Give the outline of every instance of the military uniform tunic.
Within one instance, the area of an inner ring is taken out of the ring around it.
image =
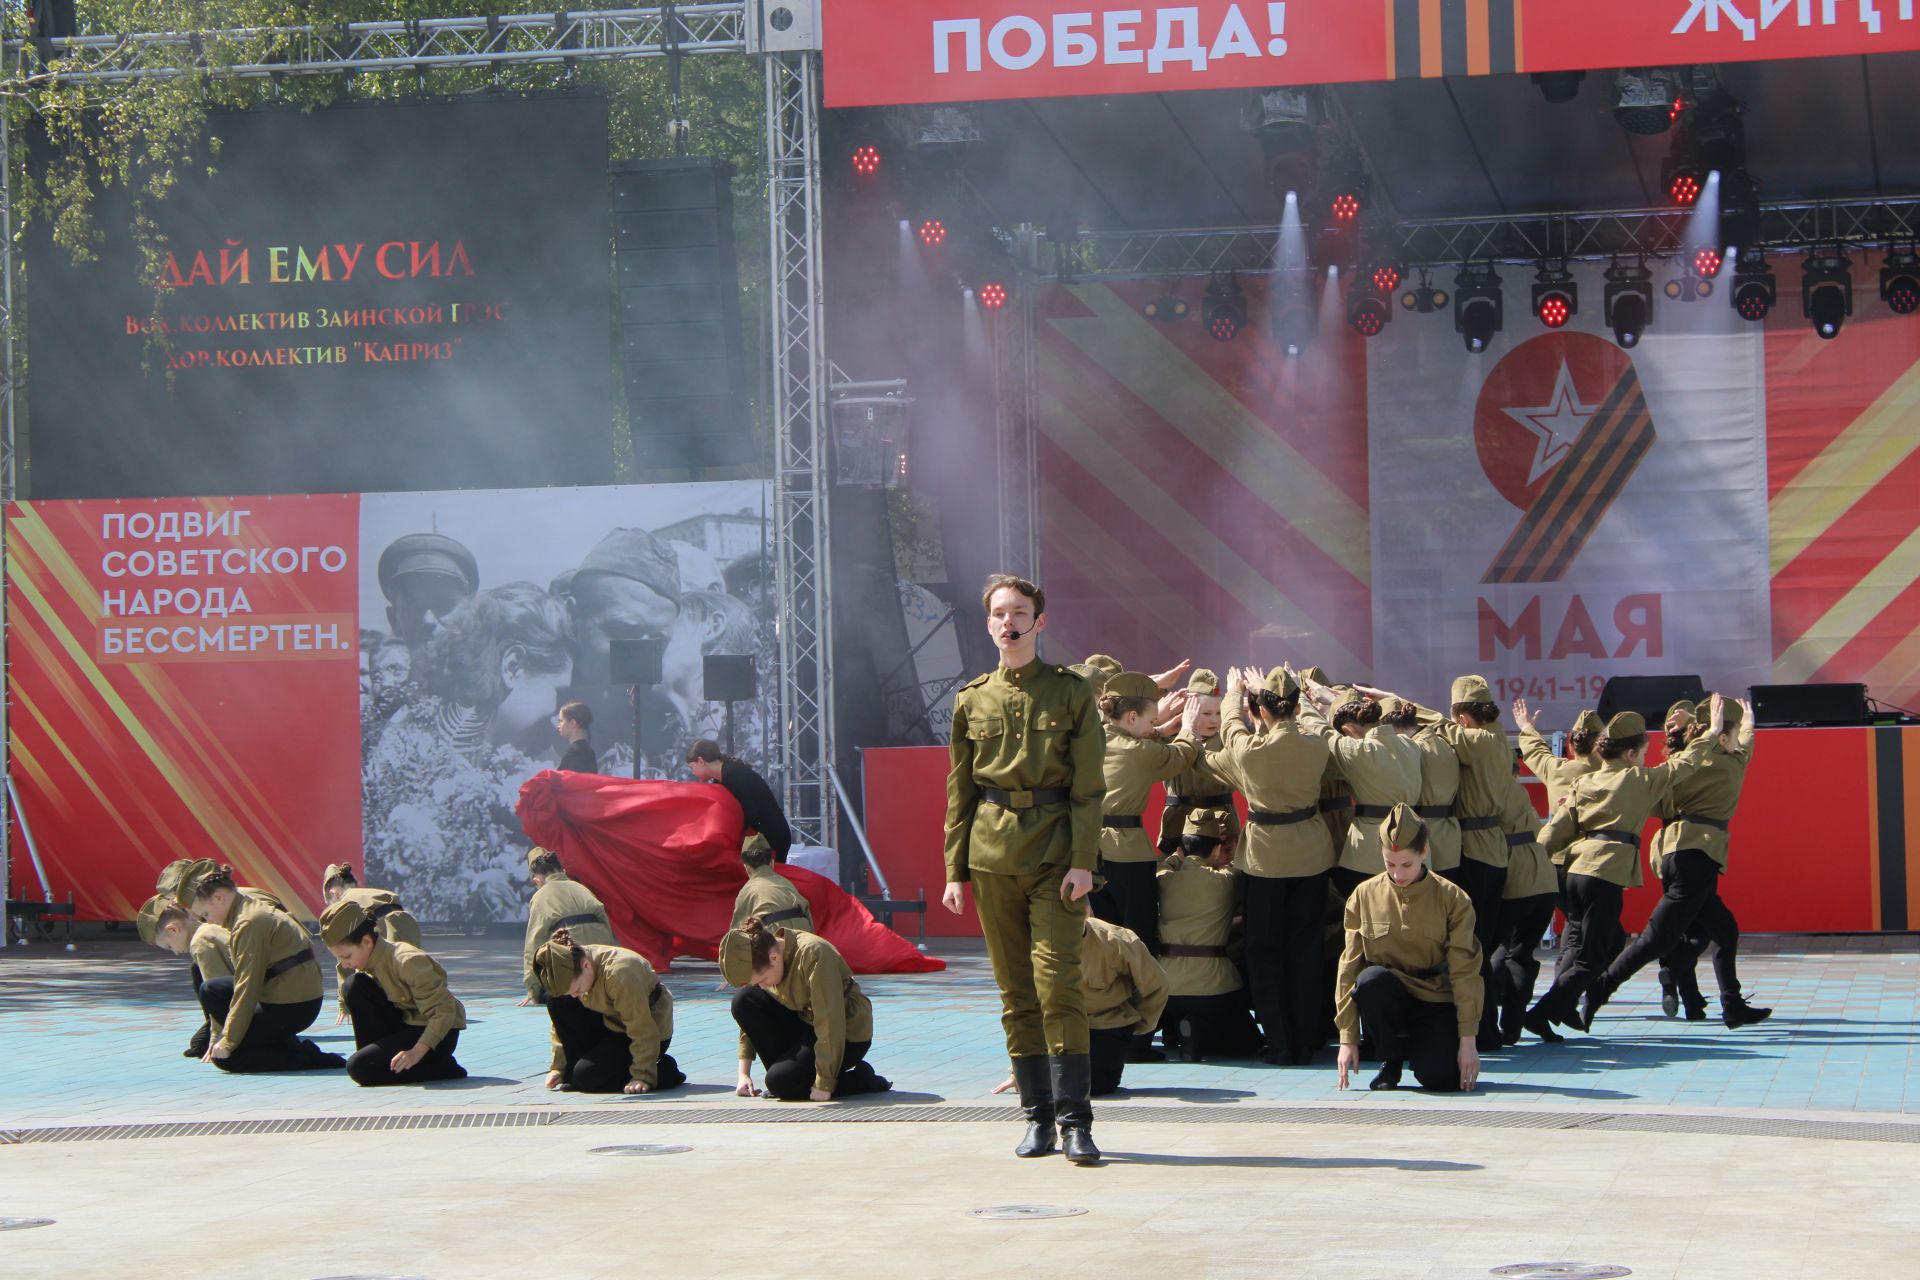
[[[1327,872],[1336,861],[1327,825],[1319,819],[1318,802],[1330,755],[1327,745],[1318,737],[1302,732],[1293,722],[1283,722],[1256,736],[1237,714],[1229,716],[1223,729],[1223,750],[1216,760],[1216,769],[1245,796],[1252,811],[1282,815],[1311,813],[1313,817],[1280,824],[1250,821],[1235,855],[1235,867],[1251,876],[1271,878],[1307,877]]]
[[[618,942],[608,923],[604,906],[590,890],[559,871],[545,875],[545,882],[530,899],[523,952],[523,981],[530,996],[539,998],[544,990],[534,972],[534,957],[556,929],[564,925],[576,943],[582,945],[615,946]]]
[[[595,969],[594,979],[579,1000],[583,1008],[600,1015],[607,1030],[628,1036],[631,1057],[630,1080],[652,1087],[658,1083],[658,1067],[663,1045],[673,1035],[673,1000],[670,992],[660,984],[651,964],[641,955],[621,947],[604,945],[583,945]],[[553,1034],[552,1071],[565,1069],[565,1056],[557,1033]]]
[[[1597,756],[1568,759],[1554,756],[1548,742],[1535,728],[1522,728],[1519,737],[1519,746],[1528,769],[1546,785],[1549,814],[1557,812],[1576,780],[1593,772],[1599,766]],[[1557,866],[1564,863],[1566,854],[1563,850],[1550,856],[1552,863]]]
[[[1496,728],[1463,726],[1427,708],[1417,708],[1422,721],[1431,725],[1454,749],[1460,764],[1459,788],[1455,801],[1455,817],[1460,821],[1461,857],[1503,869],[1508,865],[1507,845],[1498,825],[1506,784],[1512,778],[1512,756],[1506,733]]]
[[[189,942],[189,954],[202,983],[233,976],[228,930],[219,925],[199,923]],[[208,1018],[208,1034],[217,1036],[221,1029]]]
[[[1241,820],[1232,798],[1232,785],[1216,770],[1214,757],[1223,749],[1220,737],[1216,735],[1203,743],[1203,751],[1190,767],[1166,783],[1166,802],[1162,812],[1159,847],[1169,852],[1178,848],[1187,814],[1197,807],[1222,809],[1228,816],[1227,839],[1237,835],[1241,828]]]
[[[815,1087],[831,1095],[837,1084],[847,1043],[873,1041],[872,1003],[861,989],[844,959],[829,942],[811,933],[787,929],[782,944],[785,967],[781,981],[769,993],[814,1029]],[[745,1063],[755,1056],[752,1044],[744,1034],[739,1039],[739,1059]]]
[[[440,1045],[449,1033],[466,1028],[465,1008],[450,992],[444,969],[427,952],[407,943],[377,937],[362,977],[374,980],[407,1025],[424,1028],[417,1044],[428,1051]]]
[[[1565,804],[1554,812],[1541,832],[1541,843],[1550,853],[1566,850],[1569,873],[1597,878],[1625,888],[1643,884],[1639,854],[1639,836],[1648,819],[1670,802],[1674,775],[1664,767],[1629,766],[1620,760],[1603,760],[1596,771],[1574,781]]]
[[[1501,830],[1508,843],[1510,858],[1508,874],[1502,896],[1504,900],[1513,900],[1557,893],[1558,883],[1553,864],[1538,839],[1541,823],[1525,785],[1515,779],[1509,789],[1501,817]]]
[[[1427,826],[1429,841],[1428,866],[1433,871],[1444,872],[1456,869],[1461,859],[1462,836],[1455,811],[1461,776],[1459,756],[1446,736],[1434,725],[1421,729],[1409,739],[1420,753],[1422,781],[1416,811]]]
[[[1160,905],[1161,960],[1170,996],[1212,996],[1230,993],[1243,987],[1239,971],[1225,953],[1238,903],[1237,873],[1229,867],[1213,867],[1204,860],[1178,854],[1168,857],[1157,874]],[[1215,955],[1175,955],[1182,948],[1218,949]]]
[[[1105,790],[1102,808],[1103,817],[1140,818],[1149,801],[1151,787],[1188,771],[1199,758],[1202,748],[1198,740],[1183,735],[1170,742],[1137,738],[1115,727],[1107,727],[1103,771]],[[1110,862],[1152,862],[1161,856],[1143,826],[1103,827],[1100,833],[1100,856]]]
[[[747,880],[736,896],[730,928],[738,928],[750,917],[759,915],[766,926],[815,933],[808,902],[793,883],[771,866],[749,868]]]
[[[424,951],[423,937],[418,920],[403,908],[397,895],[386,889],[353,887],[344,890],[337,900],[355,902],[377,923],[380,936],[393,943],[403,942]],[[337,963],[336,971],[339,1006],[342,1013],[346,1011],[344,985],[351,971]]]
[[[1316,710],[1303,704],[1297,720],[1302,729],[1324,740],[1350,787],[1355,806],[1344,847],[1338,851],[1338,866],[1349,870],[1378,875],[1384,868],[1381,833],[1387,810],[1399,803],[1418,805],[1422,788],[1422,758],[1419,748],[1388,726],[1373,725],[1358,739],[1336,731]]]
[[[1751,755],[1750,740],[1739,740],[1724,748],[1715,735],[1703,730],[1681,751],[1669,757],[1662,768],[1672,776],[1671,791],[1658,813],[1665,821],[1651,845],[1648,863],[1658,876],[1663,857],[1683,849],[1699,850],[1725,870],[1731,841],[1727,827],[1737,807]]]
[[[1145,945],[1133,932],[1090,916],[1086,920],[1082,956],[1082,968],[1089,1024],[1094,1030],[1127,1029],[1136,1035],[1150,1034],[1158,1027],[1169,993],[1167,975]]]
[[[1361,1028],[1353,987],[1364,969],[1376,965],[1389,969],[1410,994],[1426,1003],[1454,1003],[1459,1036],[1474,1036],[1480,1023],[1484,991],[1481,975],[1481,949],[1475,936],[1473,907],[1464,890],[1429,872],[1407,886],[1398,886],[1384,873],[1361,884],[1346,901],[1344,920],[1345,940],[1336,975],[1335,1021],[1342,1045],[1359,1045]]]
[[[223,925],[229,933],[228,948],[235,985],[220,1039],[231,1051],[242,1044],[259,1004],[298,1004],[321,999],[323,983],[320,968],[314,960],[312,941],[305,927],[283,912],[236,893]],[[286,961],[296,961],[269,978],[268,970]]]

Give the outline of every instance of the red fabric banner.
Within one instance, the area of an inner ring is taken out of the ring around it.
[[[746,876],[739,854],[744,822],[739,805],[726,789],[711,784],[658,782],[544,770],[523,785],[517,810],[529,839],[559,853],[570,875],[598,895],[622,944],[646,956],[656,969],[665,970],[676,955],[712,960],[730,924],[733,902]],[[926,955],[875,919],[857,900],[823,877],[789,863],[780,870],[807,899],[818,934],[834,944],[855,973],[911,973],[944,970],[946,962]]]

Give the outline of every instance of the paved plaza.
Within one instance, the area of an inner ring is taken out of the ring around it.
[[[1124,1094],[1096,1105],[1102,1169],[1010,1157],[1019,1129],[1011,1099],[989,1093],[1006,1075],[991,979],[979,951],[949,943],[945,974],[861,979],[876,1003],[875,1066],[897,1084],[894,1094],[816,1106],[732,1097],[736,1039],[714,965],[683,962],[666,979],[676,998],[675,1052],[691,1084],[661,1097],[601,1099],[547,1090],[544,1013],[518,1006],[518,939],[430,936],[472,1024],[459,1041],[468,1080],[419,1088],[359,1090],[338,1073],[232,1078],[180,1056],[195,1021],[184,963],[117,938],[10,949],[0,961],[0,1218],[52,1218],[51,1224],[0,1233],[0,1276],[326,1277],[929,1276],[1160,1274],[1466,1278],[1522,1262],[1613,1264],[1641,1277],[1912,1275],[1920,1177],[1919,939],[1905,938],[1754,939],[1742,973],[1753,999],[1777,1008],[1770,1024],[1739,1032],[1663,1018],[1650,975],[1625,988],[1592,1034],[1488,1056],[1475,1095],[1338,1092],[1329,1049],[1312,1069],[1233,1063],[1130,1065]],[[984,1221],[971,1212],[1011,1204],[1085,1210],[1061,1219]],[[313,1033],[330,1048],[351,1048],[329,1005]]]

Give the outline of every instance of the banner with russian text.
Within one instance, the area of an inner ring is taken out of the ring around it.
[[[1920,23],[1909,0],[1611,0],[1605,4],[1542,0],[1197,0],[1190,4],[1086,3],[1082,0],[964,0],[939,7],[888,0],[832,0],[824,6],[825,99],[829,107],[1267,87],[1385,80],[1858,55],[1920,49]]]

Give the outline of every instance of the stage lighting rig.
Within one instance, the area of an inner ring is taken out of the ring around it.
[[[1347,322],[1354,330],[1366,338],[1376,337],[1391,320],[1391,289],[1381,289],[1376,281],[1363,274],[1356,278],[1350,290],[1347,305]]]
[[[1274,322],[1274,336],[1288,357],[1299,357],[1317,334],[1317,318],[1315,308],[1302,301],[1292,301],[1283,306]]]
[[[864,179],[870,179],[877,176],[882,166],[883,160],[882,154],[876,146],[869,144],[858,146],[852,153],[851,162],[855,176]]]
[[[1682,104],[1678,77],[1668,68],[1621,69],[1615,76],[1611,89],[1611,101],[1614,118],[1627,132],[1643,136],[1655,136],[1668,132]]]
[[[1581,70],[1533,73],[1530,80],[1541,90],[1546,102],[1558,105],[1575,101],[1587,73]]]
[[[942,220],[935,218],[921,218],[916,225],[916,234],[921,244],[928,249],[937,249],[944,245],[948,235],[947,227]]]
[[[1605,271],[1604,312],[1605,323],[1613,332],[1617,343],[1624,349],[1631,349],[1637,346],[1652,321],[1653,299],[1651,272],[1643,261],[1631,266],[1616,262]]]
[[[1853,293],[1849,258],[1839,245],[1810,248],[1803,273],[1803,313],[1821,339],[1830,340],[1837,336],[1852,311]]]
[[[1247,324],[1248,311],[1244,292],[1235,273],[1229,272],[1223,275],[1217,273],[1211,277],[1203,297],[1203,315],[1210,335],[1217,341],[1225,342],[1235,339]]]
[[[1491,263],[1480,266],[1464,265],[1455,277],[1455,326],[1469,352],[1478,354],[1485,351],[1502,328],[1504,320],[1504,295],[1500,279]]]
[[[1561,329],[1578,311],[1578,285],[1564,260],[1556,265],[1543,261],[1538,266],[1535,283],[1532,289],[1532,306],[1536,316],[1548,329]]]
[[[1004,285],[995,280],[982,284],[977,291],[976,296],[982,308],[988,311],[998,311],[1003,308],[1008,298],[1008,291]]]
[[[1698,274],[1690,261],[1683,263],[1680,274],[1669,280],[1663,288],[1668,299],[1681,302],[1699,301],[1711,296],[1715,288],[1713,280]]]
[[[1395,263],[1377,263],[1371,270],[1371,279],[1374,289],[1382,295],[1391,296],[1398,287],[1404,277],[1404,271]]]
[[[1432,314],[1446,307],[1451,299],[1445,290],[1433,288],[1428,271],[1421,269],[1420,284],[1401,295],[1401,304],[1405,309],[1421,314]]]
[[[1757,250],[1743,251],[1735,269],[1733,286],[1730,300],[1734,311],[1744,320],[1757,323],[1765,320],[1777,302],[1777,283],[1776,278],[1763,253]]]
[[[1910,243],[1905,249],[1889,245],[1881,272],[1880,285],[1881,298],[1891,310],[1900,315],[1912,315],[1920,310],[1920,250]]]
[[[1183,299],[1176,296],[1166,295],[1150,300],[1142,306],[1143,313],[1147,318],[1165,323],[1169,323],[1184,319],[1191,313],[1190,305]]]

